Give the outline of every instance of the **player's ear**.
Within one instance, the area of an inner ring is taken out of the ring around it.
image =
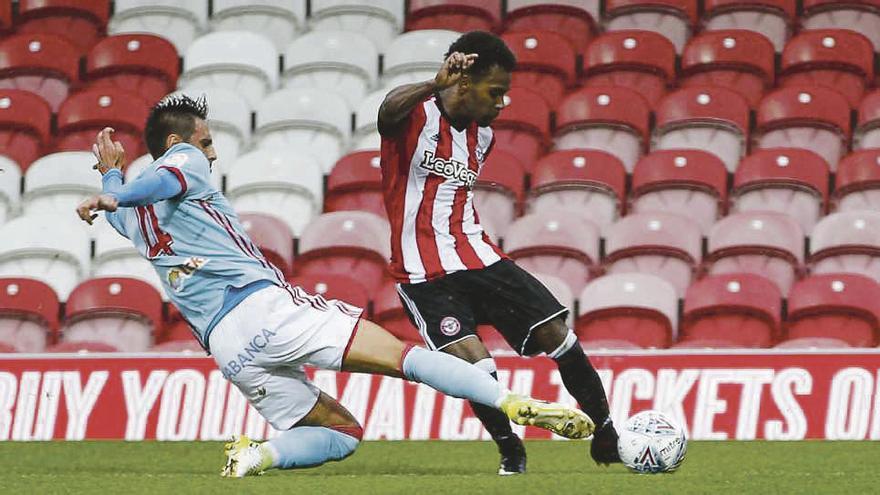
[[[180,135],[174,133],[170,133],[166,138],[165,147],[166,150],[177,144],[184,142]]]

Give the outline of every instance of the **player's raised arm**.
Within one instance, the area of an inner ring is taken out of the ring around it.
[[[393,133],[412,111],[414,107],[434,92],[442,90],[452,86],[458,82],[464,73],[476,60],[478,54],[466,54],[459,52],[453,52],[447,58],[433,80],[418,83],[402,85],[389,92],[379,109],[377,126],[381,135],[389,135]]]

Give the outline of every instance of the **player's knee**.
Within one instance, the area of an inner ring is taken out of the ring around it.
[[[555,360],[561,359],[570,354],[573,349],[581,349],[580,344],[574,332],[567,328],[564,338],[554,347],[545,351],[548,357]]]
[[[566,346],[571,347],[572,341],[576,342],[577,340],[573,333],[561,318],[556,318],[536,328],[531,336],[535,341],[537,348],[548,355],[554,354],[561,346]]]

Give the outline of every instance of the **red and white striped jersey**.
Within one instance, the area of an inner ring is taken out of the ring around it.
[[[481,226],[474,205],[473,188],[482,166],[494,142],[492,129],[472,123],[463,131],[453,127],[433,95],[415,107],[395,135],[382,137],[381,153],[384,199],[391,226],[391,267],[393,275],[402,283],[420,283],[457,271],[485,268],[505,257],[501,250],[491,242]]]

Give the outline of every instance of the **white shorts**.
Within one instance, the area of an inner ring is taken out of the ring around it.
[[[362,310],[342,302],[309,295],[298,288],[293,288],[292,292],[278,287],[268,287],[249,296],[225,316],[215,327],[209,337],[209,346],[214,359],[226,378],[232,382],[273,427],[279,430],[289,429],[307,415],[317,402],[320,390],[307,379],[303,366],[308,365],[323,369],[339,370],[346,352],[353,338]]]

